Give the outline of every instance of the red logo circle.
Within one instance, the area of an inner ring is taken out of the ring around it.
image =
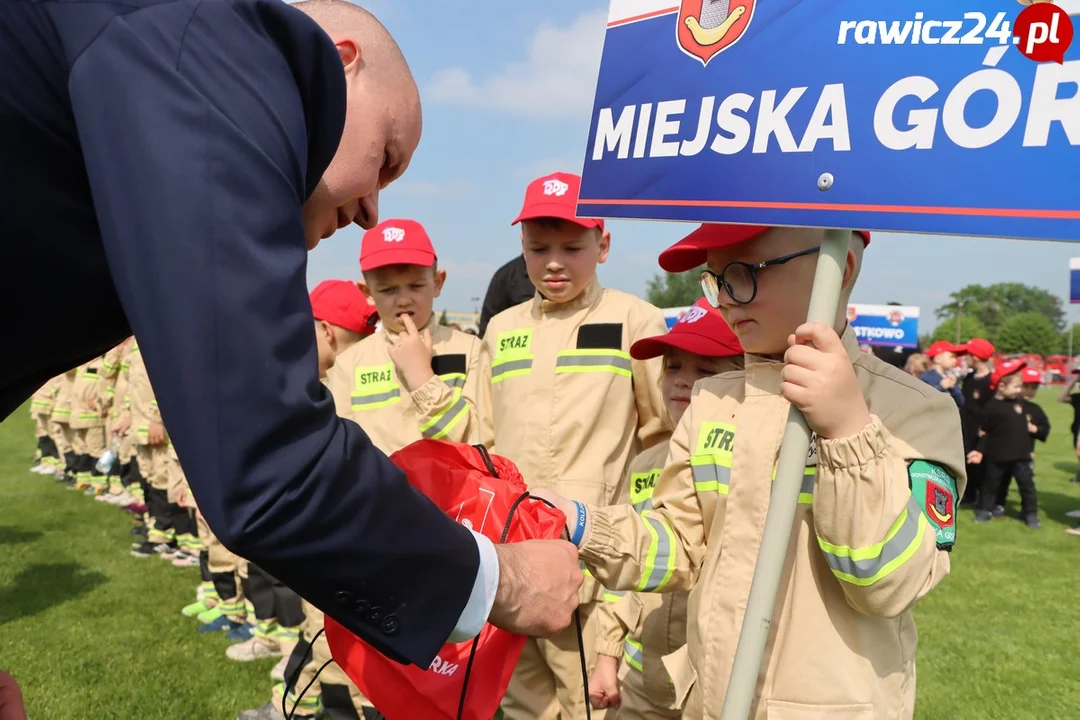
[[[1024,56],[1036,62],[1052,61],[1063,64],[1064,55],[1070,46],[1074,35],[1074,28],[1070,17],[1066,11],[1051,2],[1035,2],[1020,12],[1013,27],[1014,43]]]

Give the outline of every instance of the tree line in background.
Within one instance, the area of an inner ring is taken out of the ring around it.
[[[1066,315],[1061,298],[1046,290],[1017,283],[998,283],[989,286],[970,285],[950,294],[950,302],[937,309],[935,315],[938,323],[931,333],[920,336],[920,343],[924,348],[935,341],[965,342],[973,337],[982,337],[991,341],[1002,353],[1037,353],[1044,356],[1069,352],[1069,330],[1066,326]],[[647,300],[660,308],[690,306],[700,298],[700,268],[684,273],[655,275],[647,284]],[[1080,323],[1073,328],[1074,353],[1080,352]],[[923,313],[920,320],[924,327],[929,324],[930,314]]]

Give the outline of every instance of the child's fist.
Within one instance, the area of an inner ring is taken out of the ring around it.
[[[855,435],[871,421],[870,414],[855,375],[851,361],[838,335],[833,329],[822,323],[808,323],[799,327],[789,338],[789,348],[783,357],[786,364],[782,371],[781,394],[804,414],[809,425],[822,439],[836,439]]]
[[[599,654],[593,672],[589,678],[589,693],[592,706],[597,709],[620,708],[621,702],[617,680],[618,658]]]

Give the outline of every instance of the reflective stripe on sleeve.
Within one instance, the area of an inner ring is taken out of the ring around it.
[[[910,558],[919,547],[922,534],[928,527],[928,522],[912,497],[903,511],[891,527],[882,541],[868,547],[854,549],[849,547],[832,545],[818,536],[818,542],[833,573],[836,577],[850,584],[861,587],[870,586],[890,574]]]
[[[617,602],[625,595],[624,591],[609,590],[605,588],[602,598],[604,602]]]
[[[644,592],[653,592],[660,591],[670,579],[675,570],[675,546],[677,541],[673,531],[664,521],[651,512],[645,512],[641,517],[651,538],[648,552],[643,567],[643,572],[637,590]]]
[[[697,455],[690,458],[692,472],[694,481],[695,491],[699,493],[715,492],[722,495],[727,495],[730,487],[731,470],[730,465],[726,466],[721,464],[722,460],[717,456],[711,455]]]
[[[440,439],[446,436],[449,432],[468,412],[468,403],[460,392],[455,392],[456,399],[446,410],[438,414],[427,423],[421,427],[421,432],[424,437],[430,439]]]
[[[608,349],[576,349],[559,352],[556,362],[556,374],[575,373],[604,372],[632,378],[631,361],[630,353]]]
[[[639,643],[628,637],[624,642],[624,659],[629,666],[640,672],[643,670],[643,646]]]

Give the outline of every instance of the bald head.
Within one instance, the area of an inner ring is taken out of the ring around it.
[[[398,45],[384,25],[369,11],[347,0],[304,0],[292,4],[295,8],[307,14],[337,42],[338,38],[347,37],[357,41],[360,45],[365,69],[371,69],[380,81],[399,83],[408,78],[410,86],[415,84],[407,63]]]
[[[346,0],[304,0],[292,6],[310,17],[322,28],[333,43],[342,62],[347,96],[345,122],[337,152],[316,190],[303,207],[309,249],[336,231],[354,222],[367,229],[378,223],[378,194],[405,171],[419,142],[422,129],[422,115],[418,89],[399,46],[384,26],[368,11]]]

